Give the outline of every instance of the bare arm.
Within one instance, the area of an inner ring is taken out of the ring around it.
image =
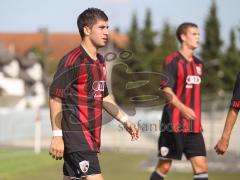
[[[222,138],[229,140],[230,138],[231,133],[235,123],[237,119],[238,113],[238,109],[232,108],[230,108],[226,119],[225,126],[223,131]]]
[[[62,128],[61,129],[62,113],[62,100],[60,98],[54,97],[50,97],[49,103],[50,109],[50,114],[51,124],[52,130],[61,130]]]
[[[139,130],[136,124],[132,122],[128,119],[128,117],[125,112],[121,110],[121,109],[115,102],[112,96],[113,95],[107,95],[103,100],[103,107],[110,115],[116,119],[121,123],[123,124],[125,128],[129,133],[132,137],[132,140],[137,140],[139,137]]]
[[[179,109],[182,114],[186,119],[190,120],[194,120],[196,117],[195,112],[190,108],[183,104],[177,97],[170,87],[166,87],[162,90],[165,92],[169,95],[170,95],[171,99],[169,99],[172,105],[178,109]]]
[[[61,126],[62,118],[62,101],[60,98],[54,97],[50,97],[49,101],[50,111],[51,126],[53,131],[60,131],[62,130]],[[56,135],[58,136],[53,136],[52,139],[50,147],[49,152],[50,155],[57,160],[59,160],[63,157],[64,149],[64,144],[63,139],[61,135]]]
[[[109,114],[120,122],[123,123],[122,121],[123,117],[127,116],[126,115],[126,113],[122,111],[120,107],[116,104],[112,96],[113,95],[110,95],[106,96],[103,100],[103,107]]]
[[[228,112],[224,128],[222,135],[220,139],[215,147],[217,154],[224,154],[227,150],[229,144],[231,133],[237,118],[239,109],[234,108],[230,107],[229,111]]]

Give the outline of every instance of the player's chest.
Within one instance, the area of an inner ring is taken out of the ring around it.
[[[202,64],[190,63],[180,63],[178,64],[177,77],[177,84],[186,87],[184,88],[189,88],[189,89],[194,87],[195,86],[199,86],[201,84],[202,80],[202,75],[203,69]]]

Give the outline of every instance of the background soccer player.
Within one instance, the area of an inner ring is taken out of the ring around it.
[[[190,160],[194,173],[193,179],[198,180],[208,180],[208,170],[205,145],[202,133],[200,109],[200,97],[201,81],[203,69],[203,65],[201,61],[193,55],[194,50],[199,46],[199,31],[197,25],[193,23],[182,23],[177,29],[177,37],[181,45],[179,51],[172,53],[166,60],[164,67],[164,74],[168,80],[160,83],[164,91],[172,96],[172,98],[169,103],[164,106],[161,125],[161,133],[159,139],[159,161],[154,172],[152,174],[150,180],[159,180],[164,179],[171,167],[172,160],[175,159],[180,160],[183,153],[188,160]]]
[[[217,144],[216,143],[215,149],[218,155],[219,154],[224,154],[227,150],[229,143],[232,130],[237,118],[240,106],[240,73],[238,73],[234,88],[233,93],[233,95],[230,106],[227,116],[224,129],[221,137]]]
[[[105,79],[105,64],[102,56],[97,53],[98,48],[105,46],[108,39],[108,18],[104,12],[99,9],[93,8],[89,8],[80,14],[77,21],[78,27],[82,40],[80,46],[67,53],[61,60],[59,64],[52,83],[50,87],[50,110],[51,122],[53,133],[52,141],[50,147],[50,153],[56,160],[64,158],[63,174],[65,180],[70,179],[80,179],[84,177],[88,180],[103,180],[97,155],[100,150],[100,137],[102,121],[102,107],[115,118],[121,122],[134,140],[138,139],[139,135],[138,127],[128,119],[127,115],[114,103],[112,96],[108,94]]]

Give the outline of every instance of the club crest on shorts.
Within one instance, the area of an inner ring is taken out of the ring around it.
[[[85,173],[88,171],[89,167],[89,161],[83,160],[85,161],[81,161],[79,164],[79,166],[82,172]]]
[[[169,152],[169,148],[167,147],[161,147],[160,152],[163,157],[167,156],[167,155]]]

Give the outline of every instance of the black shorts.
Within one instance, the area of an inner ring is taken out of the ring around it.
[[[74,153],[64,154],[64,159],[63,172],[64,176],[67,176],[79,179],[88,175],[102,174],[101,173],[101,171],[97,154],[96,152],[72,152]]]
[[[161,132],[158,143],[159,157],[161,159],[172,159],[181,160],[182,156],[182,154],[185,154],[186,158],[189,159],[193,157],[200,156],[206,156],[206,150],[204,141],[202,133],[179,133]]]

